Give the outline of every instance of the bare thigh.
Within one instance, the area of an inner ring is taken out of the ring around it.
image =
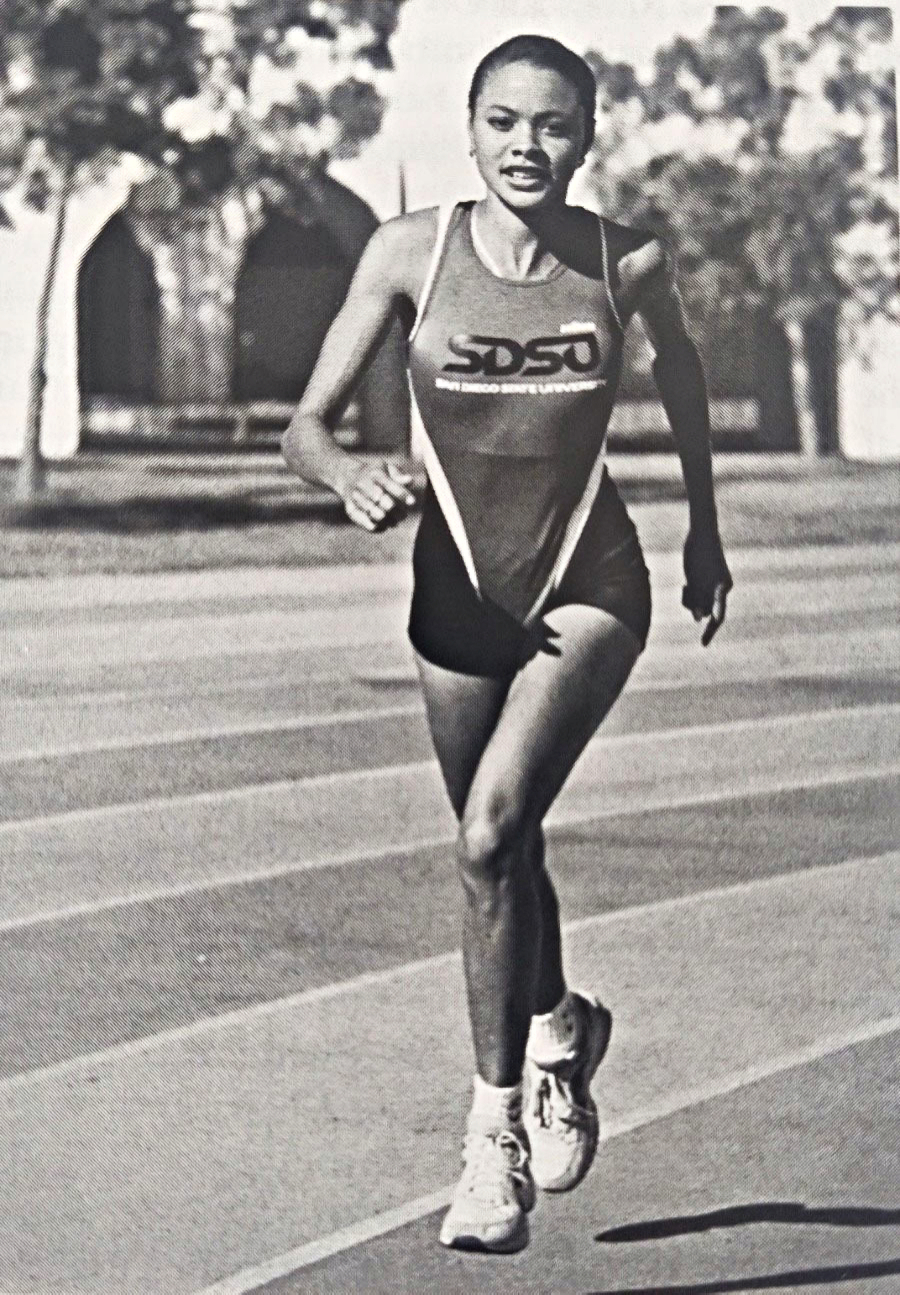
[[[580,605],[564,605],[544,617],[553,632],[554,653],[538,652],[510,681],[458,674],[417,658],[432,738],[455,814],[509,812],[516,816],[526,812],[534,825],[540,822],[588,741],[620,693],[641,650],[637,639],[627,627],[603,610]]]
[[[464,813],[467,820],[485,819],[514,827],[539,825],[585,747],[620,694],[641,650],[635,634],[611,615],[594,607],[572,604],[556,608],[544,618],[554,632],[555,653],[537,653],[514,677],[477,765],[467,794]]]
[[[433,664],[416,654],[416,661],[422,685],[428,723],[434,747],[451,803],[457,818],[461,817],[472,779],[488,740],[495,726],[509,688],[510,681],[454,672]]]

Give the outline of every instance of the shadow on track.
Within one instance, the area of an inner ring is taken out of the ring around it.
[[[794,1290],[802,1288],[858,1280],[873,1280],[888,1276],[900,1274],[900,1258],[886,1261],[862,1264],[849,1264],[825,1268],[800,1270],[699,1283],[649,1287],[607,1288],[595,1290],[589,1295],[727,1295],[731,1292],[745,1292],[771,1290]]]
[[[168,498],[147,494],[105,501],[68,498],[64,495],[44,499],[28,505],[0,501],[0,525],[25,530],[85,531],[128,535],[228,527],[256,524],[301,522],[313,515],[322,522],[350,528],[340,501],[277,497],[267,499],[254,496],[199,494]]]
[[[880,1227],[900,1224],[900,1209],[886,1209],[871,1207],[837,1206],[812,1208],[798,1202],[779,1202],[775,1201],[733,1206],[698,1215],[655,1220],[625,1225],[599,1233],[594,1240],[608,1244],[631,1243],[654,1240],[758,1223],[807,1224],[841,1227]]]

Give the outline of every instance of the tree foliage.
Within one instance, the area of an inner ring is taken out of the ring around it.
[[[593,179],[606,209],[665,234],[679,254],[687,294],[697,311],[764,307],[783,321],[809,321],[858,289],[860,248],[868,242],[870,253],[864,279],[879,281],[878,294],[882,307],[896,294],[896,107],[888,8],[840,8],[800,40],[787,38],[785,17],[774,8],[717,7],[714,21],[698,41],[679,38],[656,54],[651,77],[641,82],[631,69],[593,57],[603,115],[595,157]]]
[[[0,203],[0,225],[7,234],[23,213],[17,203],[54,212],[36,321],[19,495],[31,499],[40,487],[40,430],[49,338],[49,314],[70,199],[79,186],[99,178],[124,155],[139,158],[127,214],[136,239],[152,256],[161,302],[160,350],[163,394],[177,401],[189,394],[180,373],[207,391],[227,396],[232,365],[234,286],[243,253],[268,204],[291,206],[305,181],[312,190],[330,158],[352,156],[380,127],[385,102],[381,84],[392,66],[388,44],[403,0],[6,0],[0,43],[0,191],[18,182],[17,202]]]
[[[14,178],[28,156],[29,142],[39,138],[54,159],[97,165],[114,154],[137,153],[159,171],[166,172],[181,201],[203,204],[238,180],[246,184],[285,165],[323,165],[332,157],[350,157],[379,130],[384,108],[383,82],[392,65],[388,40],[396,27],[401,0],[7,0],[0,50],[0,187]]]
[[[165,105],[190,84],[193,37],[186,9],[175,0],[150,0],[142,5],[133,0],[68,0],[62,5],[35,0],[9,0],[0,48],[0,105],[3,109],[5,154],[8,162],[24,152],[29,139],[41,138],[55,157],[65,156],[77,164],[96,159],[107,150],[161,156],[165,141],[160,119]]]

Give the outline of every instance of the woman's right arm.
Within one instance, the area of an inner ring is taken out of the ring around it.
[[[408,237],[404,237],[403,220],[395,220],[376,230],[364,251],[342,307],[328,331],[312,375],[296,411],[281,441],[282,454],[289,467],[306,480],[329,487],[340,496],[350,519],[367,530],[377,530],[397,522],[415,500],[410,491],[410,477],[393,463],[364,464],[336,444],[331,430],[364,369],[391,327],[397,295],[408,290]]]

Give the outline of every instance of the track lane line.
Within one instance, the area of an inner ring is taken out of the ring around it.
[[[234,642],[249,646],[261,655],[290,650],[312,651],[345,648],[350,637],[355,647],[384,645],[402,637],[408,611],[406,598],[392,598],[369,608],[358,602],[346,607],[321,607],[295,612],[266,611],[264,604],[257,611],[233,612],[224,607],[219,615],[198,615],[190,619],[163,616],[145,622],[105,620],[68,626],[0,628],[0,646],[5,660],[33,672],[100,660],[121,666],[136,661],[143,665],[220,658]],[[781,616],[797,611],[799,625],[804,615],[819,615],[844,604],[848,612],[872,606],[884,582],[872,577],[849,584],[837,578],[817,581],[813,589],[804,581],[773,582],[763,587],[769,592],[754,599]],[[686,617],[676,600],[677,586],[666,584],[656,594],[666,593],[654,620],[657,632],[675,626],[689,627]]]
[[[434,758],[360,770],[341,771],[228,789],[184,794],[170,797],[155,796],[120,804],[95,807],[86,807],[0,823],[0,837],[37,831],[58,825],[112,819],[147,810],[215,804],[296,789],[311,791],[320,788],[425,771],[437,767]],[[612,749],[625,743],[636,745],[689,737],[705,738],[758,731],[768,728],[784,729],[842,719],[849,722],[870,717],[887,717],[900,713],[900,702],[850,707],[835,707],[780,716],[767,716],[721,723],[684,726],[625,735],[595,736],[588,744],[587,750]]]
[[[0,935],[43,925],[152,902],[169,900],[229,887],[264,882],[319,869],[361,866],[391,858],[408,856],[422,850],[453,847],[454,837],[445,834],[417,837],[413,840],[375,849],[364,848],[340,852],[252,873],[238,872],[139,892],[129,892],[0,921]],[[900,776],[899,762],[875,765],[865,770],[833,770],[820,774],[802,774],[796,778],[775,780],[747,791],[726,790],[698,795],[689,793],[644,796],[640,810],[628,811],[617,805],[570,813],[557,813],[547,820],[548,830],[582,825],[635,814],[724,803],[730,800],[769,796],[789,791],[844,785]]]
[[[27,1284],[25,1272],[53,1272],[62,1289],[185,1293],[438,1187],[451,1173],[446,1146],[455,1145],[471,1067],[458,964],[173,1046],[168,1050],[4,1097],[9,1149],[23,1145],[21,1184],[4,1195],[10,1219],[21,1219],[28,1268],[14,1260],[4,1285]],[[605,1080],[608,1119],[625,1117],[650,1103],[762,1060],[895,1014],[898,1000],[890,991],[883,914],[896,892],[896,863],[870,871],[841,869],[833,876],[791,877],[737,898],[718,899],[650,918],[643,914],[573,936],[568,952],[579,983],[592,984],[602,972],[611,1001],[620,1003],[619,1042]],[[384,1081],[397,1072],[396,1049],[425,1012],[430,1047],[400,1062],[401,1086],[414,1091],[423,1066],[440,1079],[440,1091],[425,1095],[427,1119],[421,1133],[397,1142],[385,1115]],[[354,1131],[371,1129],[376,1162],[387,1161],[380,1184],[358,1181],[358,1138],[334,1142],[333,1115]],[[760,968],[761,984],[740,971],[757,946],[754,930],[771,931],[771,955]],[[830,924],[825,982],[808,974],[821,922]],[[696,995],[706,993],[707,1036],[683,1038],[696,1020]],[[349,1065],[362,1055],[367,1078],[356,1102]],[[684,967],[685,938],[695,943],[698,963]],[[65,1124],[58,1137],[45,1118],[49,1109]],[[660,1061],[681,1038],[670,1074]],[[108,1177],[113,1164],[128,1176],[118,1185]],[[137,1178],[141,1209],[128,1214]],[[131,1220],[130,1250],[122,1252],[123,1229]],[[859,955],[841,968],[849,948]]]
[[[288,782],[285,787],[247,787],[233,794],[209,793],[186,801],[114,807],[115,814],[74,816],[18,826],[10,822],[1,833],[4,860],[0,867],[7,924],[85,906],[103,905],[110,899],[137,902],[154,891],[205,889],[227,881],[248,882],[285,869],[291,872],[368,859],[411,845],[452,837],[456,829],[434,760]],[[726,800],[754,793],[777,793],[782,785],[825,785],[896,775],[900,754],[894,710],[870,706],[596,738],[588,747],[547,819],[550,826],[631,813],[639,803],[701,802],[724,791]],[[258,834],[271,828],[275,835],[257,851]],[[158,871],[145,866],[157,847],[161,851]],[[397,809],[397,816],[382,817],[386,797]],[[128,844],[136,840],[144,843],[138,856]],[[190,844],[187,854],[177,846],[181,838]],[[88,864],[93,851],[98,866]]]
[[[373,987],[402,981],[419,974],[457,963],[461,966],[461,952],[457,949],[296,993],[161,1031],[154,1035],[118,1044],[0,1079],[0,1095],[26,1089],[63,1077],[81,1074],[95,1067],[158,1051],[170,1045],[292,1011],[296,1008],[337,998]],[[562,930],[567,936],[580,931],[599,928],[638,916],[666,913],[762,891],[769,891],[823,878],[849,877],[867,867],[897,867],[900,863],[900,850],[887,852],[724,885],[636,905],[631,905],[563,923]]]
[[[73,661],[94,662],[100,656],[121,665],[138,657],[143,664],[185,659],[185,636],[191,639],[190,657],[214,659],[222,655],[222,643],[263,637],[254,647],[260,654],[295,648],[310,650],[345,646],[348,623],[357,625],[356,640],[382,644],[392,640],[391,626],[405,621],[407,596],[396,592],[368,609],[359,602],[348,607],[323,599],[323,605],[295,612],[267,611],[264,602],[257,611],[233,612],[224,601],[221,614],[199,615],[186,622],[184,618],[160,617],[147,621],[90,620],[70,627],[67,641],[64,626],[35,627],[0,624],[0,642],[6,646],[5,656],[28,673],[34,664],[33,649],[38,648],[37,670]],[[762,583],[770,587],[770,599],[789,608],[799,600],[790,590],[805,591],[816,606],[825,611],[842,598],[864,606],[871,600],[865,591],[879,588],[883,582],[871,572],[847,582],[837,573],[823,577],[835,587],[833,596],[821,588],[822,578],[810,592],[808,580],[773,581],[768,570]],[[683,611],[667,596],[655,618],[657,626],[683,622]],[[667,568],[658,581],[662,588],[676,592],[680,582]]]
[[[11,736],[6,737],[8,745],[0,752],[0,766],[23,761],[61,758],[75,755],[150,749],[177,742],[210,741],[248,735],[262,735],[325,727],[331,724],[363,723],[424,713],[424,705],[419,701],[385,706],[358,706],[336,711],[310,711],[272,720],[261,713],[255,719],[230,720],[169,729],[163,726],[149,731],[125,732],[109,737],[71,741],[49,739],[36,745],[18,747]],[[64,706],[67,726],[75,724],[82,709],[95,711],[109,703],[113,707],[123,699],[121,694],[111,701],[101,692],[76,702],[67,696],[28,699],[23,703],[14,700],[0,703],[0,716],[5,714],[10,728],[22,714],[40,708],[58,713]],[[217,690],[192,692],[182,696],[188,703],[195,698],[232,697],[239,702],[245,693],[292,686],[292,680],[274,681],[270,679],[246,687],[240,682]],[[345,673],[324,677],[322,683],[376,685],[378,680],[350,676]],[[629,693],[658,690],[662,686],[658,680],[637,677],[629,689]],[[411,666],[405,674],[393,678],[392,682],[419,688],[415,669]],[[751,645],[758,640],[739,640],[747,646],[748,660],[753,661]],[[309,682],[309,676],[298,676],[293,682],[295,686]],[[172,695],[161,691],[152,695],[161,700]],[[650,652],[654,658],[661,649],[651,646]],[[124,699],[133,702],[138,698],[125,694]],[[26,730],[20,736],[27,742],[28,735]],[[890,611],[885,604],[878,611]]]
[[[193,698],[214,698],[245,691],[275,690],[308,684],[366,686],[377,688],[400,687],[419,687],[419,679],[413,664],[399,664],[395,667],[377,667],[367,671],[347,671],[259,677],[224,685],[210,685],[183,692],[164,690],[119,690],[113,693],[93,692],[42,697],[19,698],[5,703],[10,709],[75,707],[93,707],[108,702],[113,705],[125,704],[138,700],[189,700]],[[719,678],[698,680],[695,673],[687,670],[680,674],[644,677],[640,672],[628,681],[627,694],[662,691],[688,687],[714,687],[723,681]],[[737,684],[752,682],[759,679],[786,680],[810,674],[792,663],[780,666],[767,662],[729,677]],[[821,679],[839,678],[840,662],[829,662],[829,670],[815,675]],[[639,663],[640,670],[645,669],[643,657]],[[748,658],[747,666],[754,665]]]
[[[638,663],[629,685],[629,693],[692,685],[707,688],[727,682],[743,682],[811,676],[825,680],[864,670],[892,674],[896,671],[896,631],[887,627],[868,631],[843,630],[825,634],[792,636],[778,635],[755,639],[719,640],[713,656],[700,656],[693,638],[669,643],[651,643]],[[297,680],[281,675],[269,682],[277,689],[305,683],[372,688],[418,687],[418,679],[411,657],[398,640],[387,657],[395,657],[373,665],[349,662],[339,671],[314,672]],[[45,709],[52,704],[65,705],[65,695],[40,703]],[[68,722],[77,721],[79,714],[76,710]],[[93,704],[103,706],[102,698]]]
[[[64,756],[81,755],[127,750],[140,750],[178,743],[213,741],[239,736],[272,734],[348,724],[366,724],[381,719],[399,718],[425,712],[421,704],[406,703],[382,708],[376,707],[300,716],[268,721],[249,721],[217,726],[182,729],[104,739],[93,742],[75,743],[0,752],[0,766],[21,761],[52,759]]]
[[[888,1036],[900,1030],[899,1014],[854,1029],[826,1036],[812,1044],[722,1076],[710,1083],[694,1087],[635,1111],[622,1119],[603,1122],[602,1142],[622,1136],[708,1101],[731,1094],[761,1081],[813,1063],[853,1046]],[[419,1220],[448,1206],[453,1189],[451,1184],[386,1211],[341,1228],[330,1234],[194,1291],[190,1295],[248,1295],[256,1289]]]
[[[172,698],[171,688],[153,686],[115,689],[92,688],[65,695],[66,704],[91,705],[98,701],[121,702],[144,698]],[[863,562],[857,549],[834,550],[828,571],[838,577],[847,566],[862,566],[867,574],[894,573],[896,560],[882,549],[871,547],[866,549]],[[256,676],[228,685],[205,684],[179,695],[190,696],[216,696],[238,689],[263,689],[273,685],[271,674],[262,677]],[[778,567],[765,567],[756,572],[742,572],[741,589],[748,584],[775,583]],[[682,616],[665,605],[654,614],[655,626],[682,623]],[[296,676],[305,680],[327,683],[347,680],[347,673],[326,672]],[[59,697],[19,697],[12,704],[23,707],[58,704]],[[664,587],[665,592],[676,592],[677,585],[670,581]],[[785,552],[785,569],[796,571],[796,563],[788,563]],[[900,558],[900,544],[888,548]],[[659,562],[659,555],[651,555],[650,562]],[[415,672],[409,672],[410,681],[416,682]],[[289,685],[293,681],[289,678],[281,681]]]
[[[43,605],[64,610],[75,603],[102,613],[121,605],[132,606],[159,601],[161,597],[171,602],[189,602],[199,597],[220,596],[224,584],[242,596],[264,596],[269,593],[296,595],[299,582],[304,582],[307,597],[326,597],[331,601],[380,592],[405,592],[411,585],[409,560],[366,563],[339,563],[299,569],[281,566],[219,568],[212,572],[192,570],[137,573],[101,573],[43,577],[10,577],[4,581],[6,605],[13,615],[28,610],[39,590]],[[743,577],[766,578],[768,572],[805,570],[812,574],[832,568],[837,571],[853,565],[890,572],[900,558],[900,543],[892,540],[885,543],[748,545],[734,548],[732,565]],[[681,572],[681,557],[677,549],[654,548],[648,538],[646,557],[652,572]]]
[[[309,673],[302,672],[291,676],[266,675],[240,679],[228,684],[210,683],[191,688],[160,686],[105,690],[100,688],[64,693],[60,696],[19,697],[10,700],[5,704],[20,709],[58,706],[61,702],[71,707],[90,706],[105,702],[117,704],[143,700],[189,700],[195,697],[216,697],[240,690],[253,691],[308,682],[315,683],[354,682],[353,676],[345,672],[338,674],[333,672]]]

